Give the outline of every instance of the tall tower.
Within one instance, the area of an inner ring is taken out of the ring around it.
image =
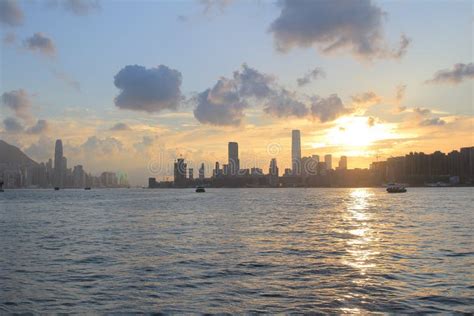
[[[347,168],[347,156],[341,156],[339,162],[339,169],[344,170],[348,169]]]
[[[238,172],[240,169],[240,163],[238,155],[238,143],[236,142],[229,142],[228,145],[228,161],[229,175],[234,176],[236,176]]]
[[[300,131],[298,130],[292,130],[292,175],[297,176],[301,175],[301,150]]]
[[[332,155],[330,154],[326,154],[324,158],[327,170],[331,170],[332,168]]]
[[[63,185],[64,174],[63,157],[63,148],[61,139],[57,139],[55,145],[54,167],[54,186],[62,187]]]

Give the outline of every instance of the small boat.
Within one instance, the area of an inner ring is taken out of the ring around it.
[[[391,183],[387,185],[386,191],[389,193],[403,193],[407,192],[407,191],[404,185],[393,183]]]
[[[195,192],[199,193],[203,193],[206,192],[204,187],[202,186],[197,186]]]
[[[91,190],[91,187],[85,187],[84,190]]]
[[[60,190],[60,188],[58,187],[54,187],[55,192],[56,191]]]

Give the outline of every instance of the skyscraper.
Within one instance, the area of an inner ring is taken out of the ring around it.
[[[301,150],[300,131],[298,130],[292,130],[292,175],[297,176],[301,175]]]
[[[331,154],[327,154],[326,156],[325,154],[324,161],[326,165],[327,170],[331,170],[332,168],[332,156]]]
[[[348,169],[347,168],[347,157],[345,156],[341,156],[339,162],[339,169],[344,170]]]
[[[203,181],[205,177],[205,168],[204,163],[202,163],[200,168],[199,169],[199,180]]]
[[[279,185],[279,170],[277,164],[277,162],[275,158],[272,158],[270,163],[269,170],[269,182],[270,186],[275,187]]]
[[[57,139],[55,145],[54,167],[54,186],[61,187],[63,186],[64,173],[63,158],[63,148],[61,139]]]
[[[184,159],[182,158],[178,158],[176,162],[174,164],[174,185],[177,187],[184,187],[186,184],[186,178],[187,164],[186,164]]]
[[[232,176],[238,175],[237,174],[240,169],[240,163],[238,155],[238,143],[236,142],[229,142],[228,145],[228,161],[229,175]]]

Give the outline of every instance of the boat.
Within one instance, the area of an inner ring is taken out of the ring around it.
[[[204,187],[202,186],[197,186],[195,192],[199,193],[203,193],[206,192]]]
[[[3,186],[4,182],[2,181],[0,181],[0,192],[4,192]]]
[[[58,187],[54,187],[55,192],[56,191],[60,190],[60,188]]]
[[[389,193],[403,193],[407,192],[407,191],[404,185],[401,184],[391,183],[387,185],[386,191]]]
[[[85,187],[84,190],[91,190],[91,187]]]

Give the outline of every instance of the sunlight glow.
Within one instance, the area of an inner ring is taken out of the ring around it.
[[[390,139],[395,137],[391,127],[387,124],[380,123],[370,126],[368,117],[342,117],[336,121],[336,126],[329,130],[326,136],[326,142],[331,145],[358,147],[368,147],[376,141],[386,139]]]

